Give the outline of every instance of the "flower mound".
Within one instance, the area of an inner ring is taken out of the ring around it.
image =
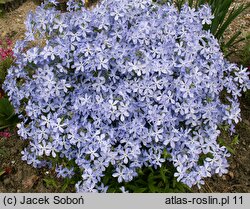
[[[108,166],[113,165],[113,176],[120,182],[130,182],[137,174],[137,169],[144,166],[159,167],[167,160],[171,161],[177,169],[175,176],[181,181],[189,186],[203,184],[203,179],[216,173],[220,175],[227,172],[228,163],[226,159],[229,155],[225,147],[217,143],[220,126],[229,125],[232,132],[240,117],[240,112],[238,98],[243,90],[249,89],[249,82],[246,70],[228,62],[224,58],[217,41],[211,34],[203,29],[203,24],[210,24],[212,16],[210,9],[206,4],[196,12],[185,5],[179,13],[173,5],[159,5],[147,0],[105,0],[93,10],[87,10],[72,1],[68,3],[68,12],[62,13],[48,4],[38,8],[35,14],[30,14],[27,21],[27,31],[25,40],[16,44],[15,50],[16,64],[10,69],[5,82],[5,89],[22,120],[18,127],[18,133],[24,139],[30,140],[30,145],[23,152],[23,159],[35,167],[47,166],[51,163],[45,156],[58,157],[74,161],[82,172],[82,180],[76,184],[77,192],[107,191],[101,180]],[[58,164],[56,170],[59,176],[65,177],[74,175],[74,168],[66,167]],[[164,160],[163,154],[166,150],[172,157]],[[224,96],[223,103],[221,99],[222,92]],[[31,47],[34,42],[38,45]]]

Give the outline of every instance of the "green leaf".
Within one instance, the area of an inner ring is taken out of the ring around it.
[[[142,169],[140,169],[142,168],[138,169],[137,173],[139,174],[137,175],[144,175],[144,173]]]
[[[160,174],[161,178],[165,184],[167,181],[166,173],[164,169],[164,168],[160,168]]]
[[[0,155],[4,155],[2,156],[6,155],[6,151],[4,149],[0,149]]]
[[[150,192],[155,193],[155,190],[156,192],[154,177],[155,179],[154,174],[155,173],[150,173],[150,175],[148,177],[148,185]]]
[[[156,192],[156,188],[154,184],[154,182],[149,182],[149,186],[148,184],[150,193],[155,193]]]
[[[231,143],[232,146],[239,144],[239,135],[236,135],[233,139]]]
[[[183,6],[186,1],[187,0],[177,0],[175,1],[176,5],[176,6],[180,12],[182,6]]]
[[[0,130],[2,130],[10,127],[14,125],[14,123],[12,124],[2,125],[0,120]],[[0,119],[1,120],[1,119]]]
[[[219,138],[218,141],[221,146],[225,146],[228,151],[232,154],[235,154],[235,152],[230,145],[229,145],[221,138]]]
[[[188,5],[191,7],[193,7],[194,0],[188,0]]]
[[[0,101],[0,130],[2,129],[16,125],[17,121],[18,123],[18,118],[14,111],[14,109],[13,107],[7,98],[1,98]]]
[[[108,189],[108,193],[115,193],[117,191],[116,188],[112,188],[112,187]]]
[[[235,33],[229,40],[230,41],[227,41],[225,45],[224,46],[224,47],[229,48],[234,42],[242,33],[243,32],[239,31]]]
[[[102,183],[103,181],[104,185],[107,185],[110,179],[110,176],[109,175],[105,175],[103,178]]]
[[[128,184],[124,187],[127,189],[133,192],[134,193],[142,193],[146,191],[148,189],[144,187],[138,187],[138,185],[134,185]]]
[[[58,188],[57,184],[55,180],[51,178],[47,178],[45,179],[42,180],[46,183],[47,188],[48,187]]]
[[[14,113],[14,109],[13,107],[7,98],[1,98],[0,101],[0,115],[8,116],[12,115],[13,111]]]
[[[6,173],[4,170],[2,171],[0,171],[0,177]]]
[[[163,157],[164,159],[171,158],[171,154],[166,151],[168,150],[164,149],[163,153]]]
[[[250,35],[247,36],[236,41],[231,44],[230,47],[231,47],[238,43],[243,41],[247,41],[250,40]]]
[[[148,190],[147,189],[147,188],[136,188],[134,191],[134,193],[143,193]]]
[[[147,181],[144,180],[140,178],[137,180],[136,179],[136,183],[140,184],[144,186],[144,185],[148,185]]]
[[[212,12],[214,14],[214,18],[211,25],[211,31],[214,35],[218,31],[219,27],[224,21],[225,18],[228,13],[230,7],[232,3],[232,0],[217,0],[219,1],[215,1],[211,2]]]
[[[64,191],[65,193],[65,191],[68,187],[70,183],[68,178],[66,179],[65,179],[64,183],[61,189],[62,194]]]
[[[228,15],[228,16],[218,30],[215,35],[216,38],[219,39],[221,38],[225,31],[232,22],[234,20],[244,11],[248,8],[250,7],[250,4],[246,4],[248,5],[240,5],[236,10],[235,6],[230,12]]]

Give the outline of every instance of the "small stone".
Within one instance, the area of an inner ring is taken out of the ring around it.
[[[234,179],[234,173],[231,171],[229,171],[228,174],[231,179]]]
[[[4,187],[0,186],[0,193],[6,193],[6,189]]]
[[[249,126],[250,126],[250,122],[247,120],[243,120],[243,124],[244,123]]]
[[[236,164],[234,163],[233,162],[230,166],[230,167],[233,171],[236,167]]]
[[[28,177],[24,180],[22,182],[23,188],[26,189],[31,189],[38,179],[38,176],[34,175],[33,175],[29,177]]]
[[[11,182],[10,178],[7,178],[3,180],[3,184],[6,186],[10,184],[11,184]]]
[[[19,183],[23,180],[23,176],[21,172],[20,171],[18,172],[15,174],[14,174],[13,178],[15,182]]]
[[[246,173],[250,173],[250,168],[248,167],[245,168],[246,172]]]

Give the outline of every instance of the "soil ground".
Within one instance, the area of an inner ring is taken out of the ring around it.
[[[12,134],[11,138],[1,137],[0,135],[0,192],[60,192],[60,179],[52,186],[47,185],[45,180],[52,180],[56,175],[51,171],[44,169],[36,169],[28,165],[21,160],[21,152],[27,143],[19,138],[16,134],[16,130],[9,130]],[[237,192],[250,192],[250,98],[245,95],[241,98],[242,120],[237,126],[237,134],[239,138],[239,143],[232,148],[236,152],[229,158],[230,166],[228,174],[221,177],[215,176],[209,179],[207,179],[205,184],[199,191],[196,187],[192,190],[195,192]],[[17,40],[24,38],[25,27],[24,23],[27,13],[35,10],[36,5],[32,0],[27,0],[24,4],[14,11],[1,15],[0,20],[0,36],[10,36],[14,42]],[[227,34],[231,34],[240,28],[244,31],[243,36],[250,33],[250,10],[239,17],[231,26]],[[234,56],[229,59],[236,62],[239,61],[238,56]],[[239,0],[234,4],[238,4],[244,2],[249,2],[249,0]],[[73,188],[68,188],[65,192],[73,192]],[[241,46],[242,45],[237,45],[236,52]],[[1,171],[5,171],[5,174],[1,175]]]

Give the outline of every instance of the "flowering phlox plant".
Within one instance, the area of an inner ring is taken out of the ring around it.
[[[31,141],[29,145],[23,152],[23,160],[35,167],[51,165],[45,156],[65,158],[74,161],[82,173],[82,180],[76,184],[77,192],[106,192],[109,185],[103,185],[101,181],[108,166],[113,165],[113,176],[120,182],[128,182],[138,175],[136,170],[145,166],[157,169],[168,160],[175,166],[177,179],[189,186],[203,184],[203,179],[214,174],[222,175],[227,172],[228,165],[227,158],[229,154],[226,147],[218,145],[217,139],[220,134],[220,126],[229,126],[231,131],[240,120],[239,95],[250,87],[246,69],[230,63],[224,59],[217,41],[209,31],[203,30],[203,24],[210,24],[212,16],[210,9],[206,4],[196,12],[185,4],[179,13],[176,8],[169,4],[161,6],[148,0],[103,0],[101,4],[90,10],[85,9],[80,2],[70,0],[68,4],[68,12],[62,13],[49,4],[38,7],[35,13],[29,15],[26,23],[27,27],[26,38],[15,45],[15,55],[17,59],[14,66],[10,68],[4,87],[22,121],[18,126],[18,133],[23,139]],[[58,164],[56,169],[58,176],[67,177],[74,175],[74,168],[66,167]],[[42,44],[31,47],[30,43],[36,42],[37,37]],[[166,160],[163,156],[164,151],[172,156]],[[224,98],[222,103],[221,96],[223,92]]]

